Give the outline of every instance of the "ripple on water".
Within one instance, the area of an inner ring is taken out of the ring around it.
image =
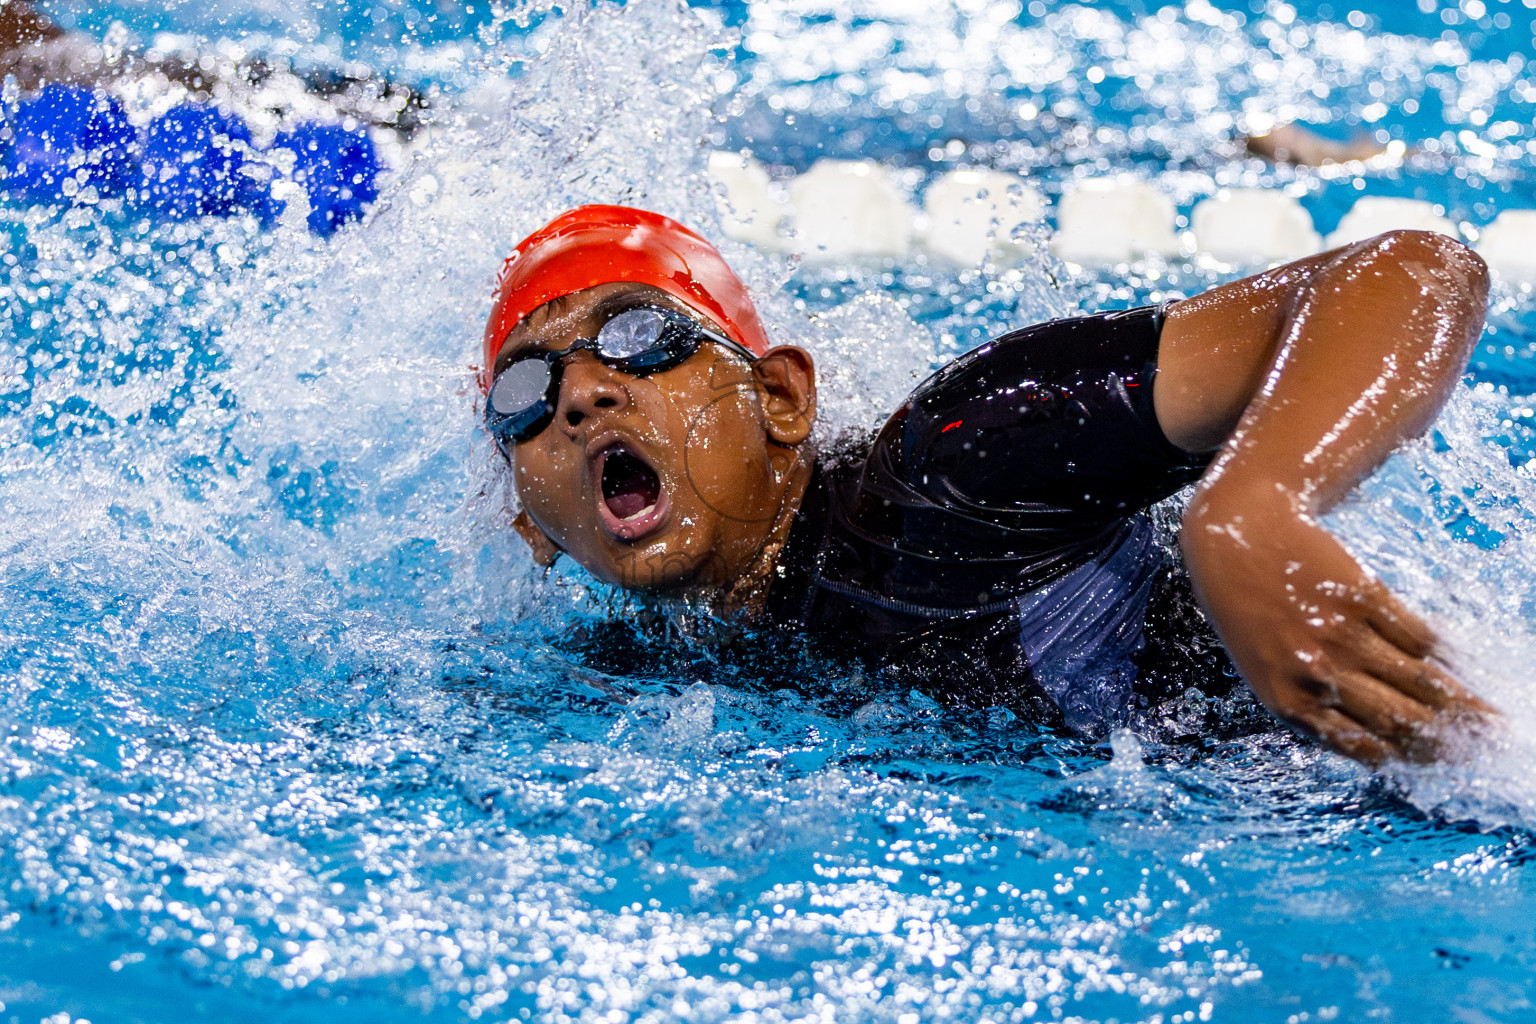
[[[1511,1022],[1528,1012],[1532,971],[1528,721],[1534,713],[1520,683],[1531,636],[1528,472],[1511,468],[1509,394],[1460,393],[1431,442],[1397,457],[1335,521],[1373,566],[1450,628],[1470,677],[1515,724],[1462,768],[1375,776],[1278,733],[1168,745],[1119,733],[1108,747],[1051,734],[997,710],[963,714],[807,657],[787,679],[701,642],[637,645],[630,664],[594,656],[603,621],[636,611],[578,574],[545,579],[506,538],[507,484],[474,424],[472,374],[481,303],[508,244],[567,204],[602,199],[648,202],[718,235],[703,157],[715,134],[750,140],[785,166],[893,126],[892,160],[927,159],[930,116],[988,131],[1029,103],[1056,127],[982,140],[1002,165],[1030,160],[1048,186],[1100,163],[1183,160],[1162,185],[1183,204],[1230,173],[1261,173],[1210,154],[1217,96],[1272,95],[1299,111],[1349,117],[1378,77],[1394,101],[1445,89],[1478,109],[1502,110],[1520,88],[1490,62],[1458,86],[1432,77],[1465,57],[1448,41],[1354,37],[1338,27],[1253,17],[1239,33],[1203,4],[1183,19],[1066,6],[1042,20],[921,9],[817,20],[778,3],[753,6],[745,32],[757,58],[721,96],[720,36],[677,8],[646,2],[574,13],[537,37],[545,55],[511,82],[497,120],[444,94],[435,129],[388,186],[371,222],[320,245],[294,224],[268,233],[240,221],[143,225],[114,210],[5,211],[0,412],[0,837],[0,1003],[14,1016],[375,1019],[403,1004],[429,1018],[1019,1020],[1349,1019],[1463,1009]],[[761,292],[771,332],[809,345],[827,371],[828,438],[866,425],[929,366],[1019,318],[1189,293],[1227,273],[1173,261],[1061,285],[1057,266],[953,273],[922,265],[807,269],[733,244],[726,251]],[[1498,154],[1456,164],[1491,179],[1525,172]],[[1528,297],[1508,298],[1509,330],[1530,322]],[[1139,106],[1166,111],[1165,125],[1124,113]],[[792,130],[784,111],[832,127]]]

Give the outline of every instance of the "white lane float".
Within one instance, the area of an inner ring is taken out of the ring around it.
[[[1498,214],[1494,221],[1482,230],[1476,250],[1497,274],[1514,282],[1536,284],[1536,210],[1507,210]]]
[[[1332,248],[1369,238],[1387,231],[1405,229],[1437,232],[1459,239],[1457,227],[1439,212],[1439,208],[1428,202],[1400,197],[1364,196],[1357,200],[1350,210],[1340,221],[1338,227],[1326,238],[1326,248]]]
[[[1083,265],[1117,264],[1148,254],[1174,255],[1181,248],[1174,229],[1175,209],[1171,200],[1147,183],[1109,179],[1089,179],[1062,197],[1057,211],[1058,229],[1051,243],[1052,250],[1063,259]]]
[[[1278,190],[1254,189],[1223,189],[1214,196],[1201,201],[1192,211],[1191,225],[1198,250],[1226,263],[1244,264],[1288,261],[1319,252],[1322,237],[1315,229],[1310,215],[1296,199]]]
[[[1043,218],[1049,206],[1041,193],[1017,175],[984,169],[953,170],[940,176],[926,188],[920,213],[884,166],[870,161],[823,160],[787,184],[788,206],[761,163],[743,153],[717,151],[709,157],[709,175],[720,187],[722,229],[728,237],[771,249],[800,251],[813,263],[906,256],[917,243],[932,255],[968,267],[990,258],[1004,263],[1027,259],[1033,250],[1013,238],[1016,228]],[[1196,251],[1233,264],[1286,261],[1397,229],[1430,230],[1459,238],[1458,227],[1430,203],[1399,197],[1361,196],[1326,240],[1321,240],[1306,210],[1292,197],[1276,189],[1225,189],[1195,205],[1190,218]],[[1049,245],[1060,258],[1086,266],[1115,265],[1149,255],[1177,256],[1181,248],[1172,200],[1147,183],[1120,179],[1087,179],[1063,196],[1057,208],[1058,227]],[[1508,210],[1482,229],[1476,248],[1504,279],[1536,283],[1536,210]],[[472,165],[438,164],[409,194],[416,202],[440,201],[470,187],[483,173]]]
[[[930,253],[964,266],[974,266],[989,258],[1011,262],[1030,255],[1032,246],[1016,241],[1013,236],[1017,227],[1042,220],[1047,205],[1042,195],[1017,175],[985,169],[963,169],[946,172],[924,191],[923,204],[926,222],[920,237]]]
[[[822,159],[790,182],[788,188],[795,232],[795,246],[809,261],[833,261],[845,259],[897,257],[907,254],[913,236],[917,212],[885,168],[876,162]]]
[[[782,248],[785,240],[778,233],[786,212],[783,204],[774,193],[768,173],[759,161],[745,154],[725,151],[713,151],[708,160],[708,175],[722,188],[719,203],[722,230],[729,238],[771,248]]]

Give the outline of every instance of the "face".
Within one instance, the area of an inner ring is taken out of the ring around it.
[[[523,513],[518,526],[538,553],[542,541],[570,555],[602,581],[633,588],[665,591],[725,588],[745,572],[783,515],[785,499],[798,475],[809,473],[800,449],[814,421],[814,383],[809,356],[795,348],[774,349],[754,365],[722,346],[706,341],[694,354],[670,369],[641,377],[609,367],[587,350],[566,357],[553,419],[541,432],[515,445],[510,458]],[[628,308],[652,306],[676,310],[719,332],[719,324],[656,288],[617,282],[574,293],[536,310],[511,332],[496,360],[497,371],[527,351],[563,351],[579,340],[593,338],[606,320]]]

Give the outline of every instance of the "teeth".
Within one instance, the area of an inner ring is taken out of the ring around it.
[[[656,507],[655,502],[645,508],[623,519],[624,522],[629,522],[637,520],[653,512]]]

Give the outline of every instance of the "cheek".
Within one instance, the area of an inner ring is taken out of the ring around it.
[[[759,523],[771,520],[776,510],[772,501],[771,472],[758,410],[751,397],[735,394],[706,405],[688,423],[684,453],[686,484],[697,500],[723,518],[741,522]]]
[[[582,503],[581,479],[572,476],[570,460],[536,452],[520,453],[516,455],[512,467],[515,489],[522,507],[557,541],[563,541],[574,519],[579,516]],[[579,478],[580,467],[575,468]]]

